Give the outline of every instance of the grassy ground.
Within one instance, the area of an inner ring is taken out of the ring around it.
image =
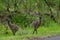
[[[14,37],[9,29],[9,34],[7,35],[3,33],[0,33],[0,40],[25,40],[25,38],[30,38],[35,37],[48,36],[60,34],[60,27],[56,24],[52,24],[48,27],[42,27],[38,28],[38,34],[32,34],[33,30],[32,32],[33,28],[27,28],[23,30],[19,30],[16,34]]]

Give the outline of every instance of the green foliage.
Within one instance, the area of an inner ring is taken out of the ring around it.
[[[10,6],[9,10],[12,11],[16,10],[20,12],[21,10],[21,13],[14,13],[16,12],[12,13],[11,14],[14,16],[9,17],[11,18],[11,22],[16,24],[17,25],[22,28],[24,28],[24,30],[20,29],[22,30],[18,29],[20,30],[16,33],[16,36],[12,36],[12,33],[9,27],[8,32],[7,36],[5,33],[6,31],[6,26],[2,24],[0,24],[0,32],[1,36],[0,34],[0,40],[18,40],[16,39],[20,40],[21,39],[22,40],[24,38],[25,39],[27,37],[33,37],[37,36],[35,37],[40,36],[49,36],[53,35],[60,34],[60,27],[57,25],[59,24],[57,24],[49,17],[44,15],[44,13],[50,13],[49,9],[45,2],[43,1],[45,0],[38,0],[37,2],[37,0],[0,0],[0,10],[6,10],[7,7],[6,7],[9,2],[9,6]],[[44,25],[39,28],[38,29],[38,34],[32,34],[33,29],[34,28],[30,27],[30,25],[32,21],[32,20],[36,20],[39,18],[37,16],[33,16],[33,17],[30,15],[29,14],[27,11],[31,9],[33,12],[38,12],[38,11],[42,13],[40,14],[43,14],[42,18],[43,16],[43,20],[42,20],[44,24]],[[47,0],[48,4],[50,1],[52,3],[52,7],[51,8],[54,15],[56,15],[56,17],[57,17],[56,13],[57,15],[57,10],[60,3],[60,1],[58,0]],[[10,13],[6,12],[2,12],[3,16],[4,15],[10,14]],[[15,1],[17,2],[17,7],[14,7],[14,5]],[[13,14],[14,14],[15,15],[13,15]],[[6,23],[6,25],[7,25],[7,24]],[[23,34],[22,35],[22,33],[23,33]]]
[[[24,12],[24,13],[21,13],[19,14],[19,13],[16,13],[17,14],[11,17],[13,23],[17,24],[18,25],[24,27],[24,26],[27,27],[27,26],[30,26],[31,23],[32,21],[32,19],[34,20],[36,20],[37,18],[36,16],[32,17],[26,12],[26,10],[32,9],[33,11],[40,11],[41,12],[41,14],[44,14],[45,12],[50,13],[49,9],[44,1],[44,0],[39,0],[37,1],[37,0],[22,0],[22,1],[21,0],[0,0],[0,10],[6,10],[7,7],[6,6],[7,6],[7,4],[9,4],[10,8],[9,8],[11,12],[13,10],[14,11],[16,9],[14,8],[14,3],[15,3],[15,1],[17,2],[17,7],[16,8],[17,8],[17,10],[21,11],[22,10],[22,12]],[[57,12],[56,10],[59,4],[59,0],[47,0],[48,3],[50,2],[55,5],[53,5],[52,9],[53,13],[56,15]],[[45,16],[43,17],[43,20],[44,20],[44,25],[46,25],[46,26],[49,25],[48,23],[50,23],[50,21],[54,21],[50,19],[50,17],[47,17]],[[2,14],[5,14],[5,13],[2,13]],[[11,13],[11,14],[14,14],[14,13]],[[9,12],[8,14],[10,14]],[[27,9],[25,10],[25,9]],[[31,18],[33,18],[31,19]]]

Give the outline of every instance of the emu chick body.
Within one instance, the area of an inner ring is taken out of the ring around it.
[[[32,22],[33,28],[34,28],[33,35],[36,31],[37,34],[37,30],[41,24],[41,17],[39,17],[39,20],[35,21]]]
[[[8,26],[9,26],[13,33],[14,36],[15,34],[18,30],[19,28],[18,29],[17,25],[13,24],[12,23],[8,21]]]

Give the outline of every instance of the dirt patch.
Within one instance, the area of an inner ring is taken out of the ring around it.
[[[60,34],[58,35],[47,36],[37,37],[29,38],[28,36],[26,40],[43,40],[47,38],[56,37],[54,36],[59,36]]]
[[[44,40],[46,38],[51,38],[49,36],[45,36],[43,37],[37,37],[31,38],[27,38],[27,40]]]

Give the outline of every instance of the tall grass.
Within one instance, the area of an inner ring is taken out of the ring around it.
[[[38,30],[38,34],[32,34],[33,30],[33,28],[28,28],[30,27],[23,29],[25,30],[19,29],[19,30],[14,37],[12,34],[10,29],[9,31],[9,35],[8,33],[7,35],[3,33],[1,34],[0,35],[0,40],[24,40],[26,38],[36,37],[45,36],[50,36],[60,34],[60,27],[56,24],[51,25],[53,24],[51,23],[50,25],[52,26],[47,27],[42,26],[44,27],[39,27]]]

